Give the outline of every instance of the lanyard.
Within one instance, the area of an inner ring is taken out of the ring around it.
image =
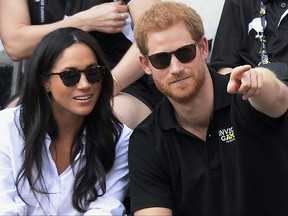
[[[262,28],[260,32],[259,33],[259,38],[261,45],[259,52],[259,53],[261,57],[261,62],[257,65],[266,64],[270,63],[268,57],[266,47],[266,43],[267,41],[264,34],[264,31],[266,27],[266,19],[265,21],[266,15],[266,6],[261,0],[260,11],[260,15]]]

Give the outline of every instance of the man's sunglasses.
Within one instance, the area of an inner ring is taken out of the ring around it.
[[[90,83],[94,83],[101,82],[104,78],[105,71],[103,66],[98,65],[94,64],[89,66],[85,69],[83,70],[79,70],[75,68],[70,68],[64,71],[56,73],[50,72],[52,73],[46,73],[46,75],[59,75],[62,81],[65,86],[69,87],[73,86],[79,82],[81,75],[82,72],[85,73],[87,79]]]
[[[153,67],[154,67],[157,69],[162,69],[166,68],[170,66],[171,58],[172,54],[174,54],[178,60],[182,63],[187,63],[193,60],[196,56],[196,47],[198,43],[197,41],[196,43],[183,46],[174,51],[170,52],[162,52],[151,55],[150,56],[146,55],[145,54],[145,58],[149,60]]]

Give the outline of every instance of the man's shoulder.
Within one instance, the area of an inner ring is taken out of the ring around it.
[[[158,104],[154,109],[151,114],[142,121],[134,130],[134,131],[139,130],[152,131],[156,129],[156,128],[160,130],[159,119],[161,119],[161,115],[159,115],[162,105],[163,104]]]
[[[160,137],[160,134],[162,134],[163,129],[161,125],[162,125],[163,119],[163,113],[161,113],[163,106],[161,101],[154,109],[150,115],[145,119],[134,129],[132,134],[131,137],[145,139],[153,139],[156,137]]]

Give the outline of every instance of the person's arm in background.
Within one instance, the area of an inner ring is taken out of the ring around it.
[[[227,89],[230,94],[237,93],[243,94],[243,99],[246,100],[248,99],[252,106],[256,109],[270,117],[275,118],[279,117],[286,113],[288,108],[288,87],[284,83],[277,79],[275,74],[269,70],[265,68],[260,67],[251,69],[251,66],[247,65],[234,68],[231,74],[229,83]]]
[[[159,207],[149,207],[151,208],[147,208],[139,210],[134,213],[135,216],[149,216],[149,215],[153,216],[157,215],[166,216],[172,216],[172,212],[171,209]]]
[[[241,13],[239,10],[239,5],[235,4],[239,1],[231,0],[225,0],[222,12],[217,30],[213,43],[212,52],[210,62],[210,66],[220,73],[223,74],[230,73],[234,67],[239,66],[237,65],[242,65],[241,60],[239,53],[240,51],[243,38],[243,31],[241,21],[242,23],[241,17]]]
[[[233,68],[229,67],[222,67],[224,68],[219,68],[218,70],[218,74],[219,73],[224,75],[225,74],[231,73]]]
[[[138,49],[135,43],[132,44],[132,45],[120,61],[112,70],[112,74],[113,76],[117,81],[114,80],[114,95],[116,95],[122,90],[127,87],[138,79],[142,76],[143,76],[145,72],[143,70],[140,65],[139,56],[140,51]]]
[[[0,1],[0,36],[6,52],[13,61],[18,61],[29,58],[36,46],[44,36],[52,31],[62,27],[76,27],[86,31],[91,31],[95,30],[100,32],[113,33],[120,32],[126,23],[121,14],[124,13],[126,19],[128,16],[128,7],[125,5],[121,5],[121,2],[111,2],[95,6],[85,11],[80,12],[63,20],[51,24],[35,25],[31,25],[28,4],[28,0],[10,0],[8,1]]]
[[[118,94],[121,90],[125,88],[138,79],[143,75],[144,75],[144,72],[140,65],[139,57],[140,53],[135,43],[134,43],[126,53],[119,63],[117,65],[112,71],[113,76],[116,78],[118,83],[116,83],[117,88],[114,89],[114,95]],[[154,4],[161,1],[162,0],[145,0],[145,3],[141,0],[134,0],[128,5],[129,7],[129,13],[130,13],[133,24],[136,25],[139,18],[144,12]],[[119,84],[121,87],[121,89],[119,89]]]

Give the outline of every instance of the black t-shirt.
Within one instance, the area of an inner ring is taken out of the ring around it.
[[[260,6],[261,2],[260,0],[226,0],[224,6],[215,38],[211,57],[210,66],[216,70],[223,67],[235,67],[240,65],[249,64],[255,67],[261,62],[261,57],[259,53],[261,45],[259,38]],[[263,0],[266,6],[266,17],[267,25],[264,32],[267,41],[266,46],[267,52],[270,62],[283,62],[288,63],[288,0]]]
[[[240,95],[231,95],[227,93],[226,88],[229,77],[217,74],[215,71],[211,71],[215,94],[213,111],[207,133],[206,141],[202,140],[179,126],[175,117],[172,106],[168,99],[164,98],[161,104],[157,106],[151,115],[136,128],[130,138],[129,153],[131,208],[133,212],[142,208],[157,207],[165,207],[173,210],[173,215],[209,215],[240,215],[288,215],[288,142],[284,139],[283,126],[283,118],[272,119],[254,109],[248,101],[243,101]]]
[[[62,20],[66,14],[69,16],[81,11],[86,10],[96,5],[104,3],[112,2],[108,0],[41,0],[37,1],[33,0],[29,0],[29,9],[31,21],[31,25],[43,24],[47,24]],[[131,46],[132,42],[121,32],[113,34],[109,34],[100,32],[93,31],[95,32],[90,32],[98,41],[102,48],[112,68],[117,64],[129,48]],[[126,0],[125,3],[128,4],[131,0]]]

